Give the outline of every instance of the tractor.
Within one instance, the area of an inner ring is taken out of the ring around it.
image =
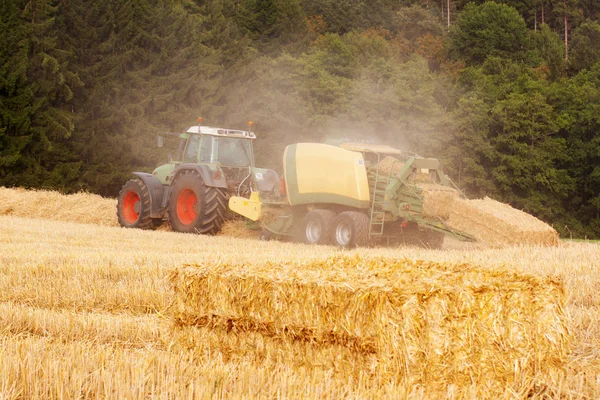
[[[214,235],[221,230],[227,211],[227,202],[231,195],[244,196],[250,193],[254,166],[253,141],[256,137],[254,132],[197,125],[191,127],[181,134],[176,134],[180,139],[178,150],[174,159],[170,158],[169,162],[156,168],[152,173],[134,172],[135,178],[125,183],[119,193],[117,207],[118,224],[127,228],[154,229],[168,219],[174,231]],[[162,147],[163,137],[158,136],[157,144]]]

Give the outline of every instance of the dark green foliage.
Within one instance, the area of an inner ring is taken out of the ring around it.
[[[564,75],[565,71],[564,50],[564,46],[558,34],[552,31],[549,27],[550,26],[543,24],[538,31],[533,33],[533,43],[540,59],[539,69],[541,73],[547,73],[550,79],[555,80]]]
[[[534,28],[535,24],[535,16],[537,11],[539,21],[538,24],[541,24],[541,9],[543,2],[547,8],[546,12],[550,12],[552,3],[548,0],[494,0],[493,3],[502,4],[514,8],[527,24],[528,28]],[[460,10],[464,9],[469,4],[480,5],[491,1],[489,0],[457,0],[456,5]]]
[[[378,27],[389,28],[392,23],[393,11],[403,5],[410,5],[410,2],[400,2],[389,0],[347,0],[343,1],[335,0],[303,0],[303,5],[306,15],[310,16],[314,15],[318,15],[322,16],[330,32],[342,34],[359,29],[365,29],[371,27]]]
[[[280,39],[280,43],[287,43],[305,31],[304,13],[298,0],[244,0],[237,6],[236,19],[242,31],[250,35],[253,39],[263,41],[276,38]]]
[[[250,33],[255,37],[276,35],[276,25],[279,19],[279,11],[274,0],[243,0],[239,5],[237,16],[238,23],[244,30]]]
[[[534,93],[527,95],[519,93],[512,93],[504,100],[497,102],[491,110],[492,123],[490,127],[490,140],[496,150],[492,159],[494,166],[491,171],[492,178],[503,199],[547,220],[552,220],[562,213],[561,200],[566,198],[572,188],[572,181],[565,170],[556,167],[557,162],[561,160],[566,151],[566,141],[556,135],[558,127],[553,120],[553,110],[541,93]]]
[[[579,71],[590,68],[600,60],[600,24],[596,22],[592,21],[591,22],[587,22],[578,27],[574,32],[571,44],[570,59],[569,66],[575,71]]]
[[[26,3],[12,2],[3,2],[0,9],[2,32],[7,32],[0,45],[0,56],[4,61],[1,68],[0,93],[0,183],[10,186],[41,187],[54,187],[74,190],[80,165],[75,156],[65,146],[74,129],[70,104],[73,96],[72,89],[81,84],[78,77],[68,69],[69,53],[57,48],[55,16],[59,11],[59,5],[47,0]]]
[[[549,221],[565,220],[570,211],[567,200],[576,188],[576,183],[567,167],[569,163],[569,142],[562,134],[557,118],[557,109],[551,102],[548,94],[550,90],[545,76],[520,64],[497,58],[488,58],[482,67],[468,69],[463,76],[463,86],[470,88],[455,110],[456,129],[449,146],[453,156],[449,163],[450,169],[469,194],[480,196],[485,194],[502,200]]]
[[[567,145],[567,151],[562,157],[560,163],[564,168],[568,168],[569,174],[575,181],[575,189],[564,204],[568,211],[568,224],[576,233],[596,236],[600,234],[598,221],[600,209],[600,183],[598,166],[600,165],[600,102],[600,65],[597,64],[588,71],[583,71],[572,79],[559,82],[553,85],[549,98],[550,103],[558,110],[556,118],[560,135],[565,138]]]
[[[416,42],[418,38],[425,36],[427,34],[434,36],[441,36],[444,30],[438,17],[434,16],[430,11],[416,5],[409,7],[404,7],[399,10],[393,18],[391,28],[392,32],[401,36],[411,42]]]
[[[454,56],[463,60],[469,65],[481,64],[488,56],[495,56],[518,61],[525,61],[531,45],[529,32],[523,19],[514,8],[489,1],[481,5],[468,4],[460,15],[456,24],[450,32],[450,51]]]

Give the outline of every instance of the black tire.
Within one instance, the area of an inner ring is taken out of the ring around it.
[[[370,220],[368,216],[360,212],[352,211],[347,211],[339,214],[333,222],[332,237],[333,244],[343,248],[351,248],[359,246],[366,246],[369,242],[369,232]]]
[[[162,226],[165,222],[166,221],[161,218],[154,218],[156,219],[152,219],[153,228],[151,229],[157,229]]]
[[[336,216],[336,215],[333,211],[322,209],[315,209],[308,212],[305,216],[302,223],[302,229],[300,233],[300,238],[304,243],[311,244],[320,244],[322,245],[331,243],[331,234],[333,226],[333,222]]]
[[[259,238],[259,240],[264,241],[269,241],[273,239],[273,235],[270,231],[266,230],[262,230],[260,233]]]
[[[151,217],[150,195],[147,187],[144,182],[138,179],[133,179],[126,182],[121,189],[119,193],[117,207],[117,215],[120,226],[128,228],[147,229],[155,229],[154,221]]]
[[[188,170],[179,175],[174,182],[170,198],[169,211],[169,217],[173,230],[177,232],[206,234],[213,235],[219,232],[222,227],[227,209],[227,194],[223,189],[206,186],[201,177],[196,171]]]

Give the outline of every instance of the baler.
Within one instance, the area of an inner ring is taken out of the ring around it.
[[[311,244],[334,244],[341,247],[364,246],[377,241],[419,244],[432,248],[440,248],[445,236],[449,235],[463,241],[474,241],[473,237],[466,233],[450,229],[439,216],[431,210],[436,208],[436,198],[443,200],[445,196],[460,196],[459,192],[444,173],[439,160],[421,157],[386,146],[357,143],[343,143],[337,146],[319,143],[298,143],[287,147],[283,156],[283,179],[273,170],[261,170],[253,175],[258,191],[252,192],[249,198],[241,197],[231,197],[228,204],[231,210],[253,221],[260,221],[262,239],[279,238],[295,238]]]

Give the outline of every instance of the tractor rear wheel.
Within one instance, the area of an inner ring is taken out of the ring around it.
[[[303,220],[302,226],[301,237],[302,241],[308,244],[330,244],[331,238],[331,233],[333,225],[333,221],[337,215],[333,211],[322,209],[314,209],[307,213]]]
[[[219,232],[222,227],[227,209],[226,193],[224,189],[206,186],[200,175],[196,171],[190,170],[182,173],[176,180],[174,184],[170,199],[169,212],[169,218],[174,231],[188,233],[196,233],[213,235]]]
[[[333,231],[332,233],[333,243],[338,246],[344,248],[351,248],[368,244],[369,238],[369,225],[370,221],[368,216],[362,213],[354,211],[347,211],[339,214],[335,219],[333,223]]]
[[[155,225],[151,216],[151,212],[150,195],[147,187],[144,182],[138,179],[132,179],[125,183],[119,193],[117,207],[117,215],[119,223],[122,227],[144,229],[153,229]]]

